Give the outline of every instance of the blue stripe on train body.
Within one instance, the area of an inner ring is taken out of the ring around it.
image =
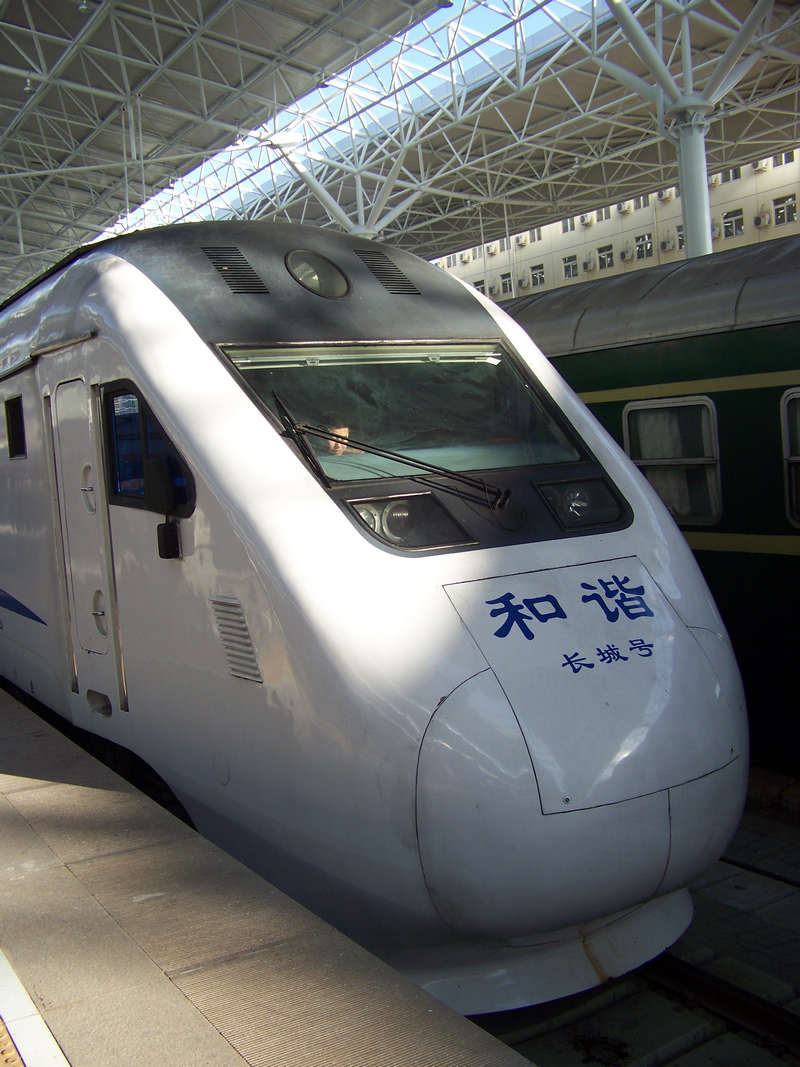
[[[46,626],[46,622],[37,615],[25,605],[3,589],[0,589],[0,608],[4,608],[8,610]]]

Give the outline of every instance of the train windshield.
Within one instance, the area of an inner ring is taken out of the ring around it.
[[[288,415],[304,435],[327,477],[335,481],[408,476],[419,472],[404,457],[458,471],[473,471],[578,461],[582,457],[577,446],[545,406],[502,347],[492,344],[442,344],[426,345],[396,344],[278,348],[226,348],[226,354],[261,401],[283,422]],[[374,448],[394,455],[375,455]]]

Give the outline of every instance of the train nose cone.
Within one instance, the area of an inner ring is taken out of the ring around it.
[[[467,935],[497,939],[520,938],[573,925],[637,904],[655,894],[669,858],[669,825],[666,792],[596,809],[543,815],[536,778],[520,726],[494,675],[488,670],[464,683],[439,707],[427,731],[420,752],[417,803],[419,849],[426,882],[437,910],[451,927]]]
[[[447,585],[446,592],[498,678],[518,720],[533,761],[543,812],[552,814],[607,805],[644,796],[716,771],[744,754],[741,696],[727,680],[736,670],[730,650],[712,654],[677,614],[643,564],[634,556],[607,561]]]
[[[462,684],[436,709],[420,750],[417,803],[420,856],[430,894],[442,916],[456,929],[477,936],[514,939],[556,930],[626,909],[687,881],[716,858],[740,809],[747,747],[741,686],[728,643],[714,634],[686,626],[637,557],[447,585],[446,593],[487,660],[487,670]],[[693,807],[698,797],[709,798],[726,810]],[[670,819],[670,796],[682,815]],[[724,833],[710,832],[708,820],[725,827]]]

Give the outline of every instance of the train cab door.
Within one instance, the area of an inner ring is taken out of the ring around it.
[[[98,423],[92,392],[81,378],[58,383],[52,396],[53,435],[65,561],[65,570],[71,627],[73,659],[73,690],[85,697],[85,709],[92,729],[97,729],[97,721],[92,712],[108,718],[114,709],[125,706],[121,698],[120,659],[114,622],[113,583]]]

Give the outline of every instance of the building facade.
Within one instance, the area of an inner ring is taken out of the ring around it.
[[[673,187],[595,209],[586,213],[449,254],[434,261],[439,267],[471,283],[497,301],[524,294],[540,288],[550,289],[683,258],[684,240],[679,189]],[[744,165],[725,169],[709,176],[709,196],[711,208],[712,244],[714,252],[799,232],[797,200],[800,189],[800,150],[794,149]]]

